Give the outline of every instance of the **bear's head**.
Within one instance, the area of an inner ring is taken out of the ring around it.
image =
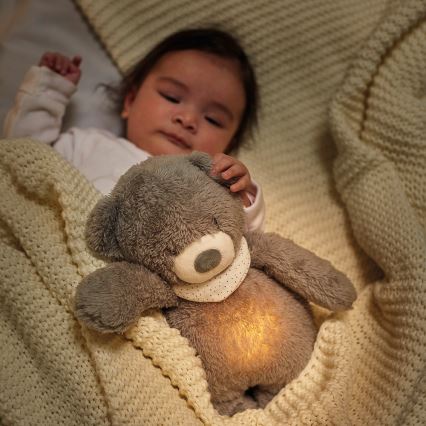
[[[131,167],[120,179],[111,193],[100,200],[90,215],[86,229],[86,240],[90,249],[99,256],[109,261],[125,261],[142,265],[154,272],[171,285],[191,283],[201,283],[218,274],[229,266],[240,249],[244,227],[244,215],[241,200],[226,187],[230,184],[219,177],[210,175],[211,159],[207,154],[195,152],[185,156],[163,156],[153,157],[140,164]]]

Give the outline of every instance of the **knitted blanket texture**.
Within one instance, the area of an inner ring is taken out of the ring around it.
[[[0,424],[10,425],[266,425],[424,425],[426,421],[426,1],[416,0],[321,0],[245,0],[201,1],[76,0],[78,7],[119,69],[124,72],[154,43],[178,28],[214,23],[237,34],[255,65],[261,90],[262,110],[254,147],[241,151],[241,157],[264,189],[267,212],[266,230],[278,232],[329,260],[351,278],[359,294],[352,310],[338,314],[316,311],[321,326],[310,362],[297,379],[287,385],[264,409],[248,410],[230,418],[218,415],[211,404],[201,360],[177,330],[169,328],[159,312],[147,313],[125,336],[100,335],[83,328],[73,316],[73,295],[81,278],[104,264],[90,255],[84,241],[84,226],[89,212],[101,195],[81,175],[48,147],[27,139],[0,141]]]

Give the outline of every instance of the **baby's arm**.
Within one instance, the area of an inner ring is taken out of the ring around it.
[[[16,97],[14,105],[7,115],[4,124],[3,133],[4,137],[32,137],[46,143],[52,143],[58,138],[61,128],[63,115],[70,98],[75,91],[81,74],[79,66],[82,59],[77,56],[72,59],[67,59],[62,55],[48,52],[43,55],[40,61],[40,66],[33,66],[27,73]]]
[[[229,188],[231,192],[239,193],[243,203],[246,216],[246,231],[254,231],[263,230],[265,214],[265,206],[261,189],[259,185],[253,181],[247,168],[243,163],[235,158],[225,154],[219,153],[214,156],[212,162],[212,175],[221,175],[222,179],[235,181]]]

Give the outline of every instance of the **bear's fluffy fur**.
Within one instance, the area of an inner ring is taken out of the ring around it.
[[[88,219],[86,237],[89,248],[98,256],[108,260],[109,264],[84,278],[78,287],[75,300],[76,314],[82,323],[101,332],[124,332],[148,309],[161,307],[170,326],[177,328],[196,350],[203,362],[213,403],[220,413],[230,415],[248,408],[264,407],[277,392],[299,374],[309,360],[317,333],[308,301],[332,310],[349,309],[357,296],[349,280],[328,262],[276,234],[256,232],[244,234],[244,215],[240,199],[228,190],[227,183],[210,176],[211,158],[205,154],[195,153],[187,156],[166,156],[154,157],[130,169],[119,181],[111,194],[101,198]],[[173,286],[185,284],[175,273],[175,258],[192,243],[220,231],[228,235],[237,253],[243,234],[247,241],[251,259],[250,268],[243,282],[231,295],[221,302],[196,302],[180,298],[173,292]]]

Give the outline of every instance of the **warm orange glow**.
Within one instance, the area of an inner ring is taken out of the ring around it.
[[[232,321],[228,322],[226,335],[223,336],[223,342],[229,362],[242,364],[243,365],[248,363],[252,365],[259,363],[263,364],[273,357],[277,347],[277,338],[283,334],[277,332],[278,321],[277,317],[267,312],[263,309],[258,309],[253,305],[242,311],[234,313]]]

